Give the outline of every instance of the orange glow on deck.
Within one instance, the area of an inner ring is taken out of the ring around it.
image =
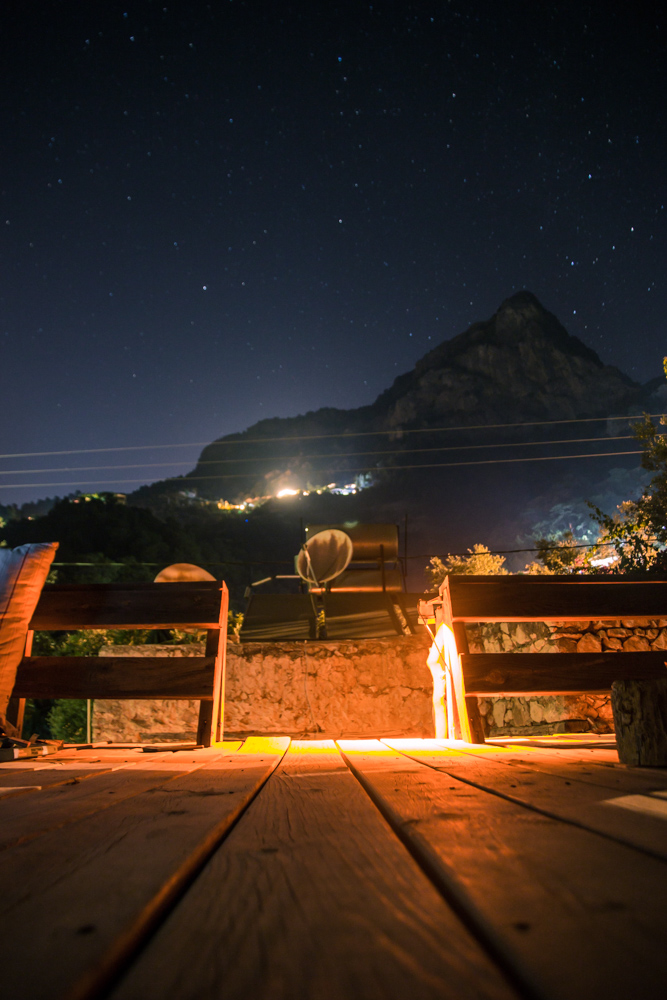
[[[388,755],[395,756],[395,752],[390,749],[386,744],[377,739],[340,739],[335,742],[343,753],[358,753],[378,755]]]
[[[335,744],[333,740],[292,740],[290,747],[291,754],[315,755],[320,754],[330,754],[336,750]]]

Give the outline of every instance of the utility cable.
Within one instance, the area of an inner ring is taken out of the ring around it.
[[[329,472],[336,475],[367,472],[396,472],[406,470],[444,468],[485,465],[520,463],[623,456],[644,454],[642,449],[635,450],[552,456],[536,456],[501,459],[476,460],[456,462],[407,465],[354,467],[346,470],[317,470],[318,474]],[[125,479],[81,481],[38,483],[4,484],[1,489],[54,487],[55,486],[110,485],[136,483],[147,485],[144,477],[140,479]],[[174,483],[178,482],[185,486],[191,483],[211,480],[215,481],[237,478],[246,478],[252,473],[240,473],[215,476],[185,476],[170,480]]]
[[[393,449],[332,454],[327,453],[285,456],[203,460],[196,462],[197,466],[248,463],[268,461],[292,462],[316,459],[330,459],[357,458],[363,456],[426,453],[449,451],[475,450],[586,443],[602,441],[634,440],[634,435],[620,435],[583,438],[486,444],[432,447],[427,448]],[[106,466],[80,467],[61,467],[34,469],[8,470],[0,470],[0,475],[39,474],[66,472],[102,471],[107,470],[182,467],[185,462],[141,463]]]
[[[633,421],[642,420],[647,414],[650,418],[663,416],[662,412],[627,416],[608,416],[593,418],[579,418],[470,425],[461,425],[446,427],[378,430],[361,432],[342,432],[335,434],[322,434],[251,438],[198,442],[161,444],[150,445],[44,451],[37,452],[0,454],[0,459],[14,458],[43,457],[54,455],[67,455],[196,447],[221,447],[289,441],[353,438],[369,436],[387,436],[487,429],[495,429],[584,423],[614,421]]]
[[[518,554],[534,552],[561,552],[573,549],[595,549],[612,545],[612,541],[604,540],[599,542],[579,543],[564,546],[560,545],[538,546],[500,550],[487,550],[482,554],[499,555]],[[163,566],[164,562],[152,562],[134,561],[130,564],[121,562],[106,562],[102,563],[53,561],[52,566],[57,567],[91,567],[104,568],[132,566],[154,567]],[[219,566],[293,566],[293,561],[269,559],[264,561],[252,560],[245,560],[206,561],[201,564],[209,567]],[[409,560],[429,560],[434,558],[445,559],[452,557],[459,557],[463,558],[471,556],[471,550],[463,552],[440,554],[414,555],[403,557]]]

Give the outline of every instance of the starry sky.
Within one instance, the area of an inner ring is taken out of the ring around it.
[[[369,403],[434,345],[489,317],[512,292],[528,287],[569,330],[640,382],[661,374],[667,294],[666,171],[667,18],[658,3],[622,5],[563,2],[550,5],[488,0],[263,3],[244,0],[104,3],[4,0],[0,14],[3,41],[0,146],[0,452],[4,455],[96,449],[137,449],[0,459],[0,504],[95,488],[122,490],[189,470],[204,443],[268,417],[293,415],[323,406],[353,407]]]

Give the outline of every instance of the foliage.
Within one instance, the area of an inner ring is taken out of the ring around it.
[[[71,743],[78,743],[85,742],[87,733],[87,704],[85,700],[56,700],[47,715],[47,723],[52,737]]]
[[[554,571],[550,569],[542,562],[533,561],[526,565],[523,571],[523,575],[552,575]]]
[[[437,589],[448,574],[480,575],[507,575],[508,571],[505,567],[505,556],[492,554],[487,547],[481,544],[474,544],[472,549],[467,549],[468,555],[447,555],[444,561],[438,556],[431,557],[426,571],[431,589]]]
[[[97,629],[93,630],[62,632],[35,632],[33,647],[33,655],[40,656],[97,656],[103,645],[140,645],[151,641],[152,630]]]
[[[228,626],[227,633],[230,638],[234,638],[238,642],[240,639],[240,633],[243,623],[244,617],[244,613],[236,613],[229,609],[228,616]]]
[[[656,426],[649,415],[645,414],[642,420],[634,425],[633,429],[636,437],[643,449],[642,466],[655,474],[640,498],[621,504],[616,515],[608,515],[591,503],[592,518],[601,526],[603,536],[613,547],[618,557],[613,571],[629,574],[664,576],[667,572],[667,435],[659,429],[667,426],[667,418],[663,415]],[[667,376],[667,357],[663,361],[663,367]]]
[[[43,516],[9,520],[0,530],[10,548],[24,543],[58,540],[59,546],[56,562],[75,564],[58,568],[58,580],[62,583],[151,581],[158,569],[173,562],[185,561],[199,564],[205,560],[204,549],[192,533],[173,522],[162,521],[146,510],[129,506],[111,497],[84,497],[59,501]]]
[[[51,739],[52,735],[48,720],[48,716],[55,703],[54,699],[27,699],[26,702],[22,734],[23,738],[28,738],[34,734],[40,738]]]
[[[178,509],[158,515],[150,510],[124,503],[116,495],[80,496],[51,502],[51,508],[34,516],[24,516],[24,508],[1,511],[5,524],[0,527],[0,545],[17,546],[28,542],[59,541],[56,563],[65,564],[54,568],[59,583],[151,582],[160,569],[175,562],[188,562],[207,568],[218,578],[224,577],[234,599],[240,606],[243,593],[254,572],[242,563],[244,559],[257,560],[259,565],[265,557],[275,558],[277,534],[275,519],[264,517],[259,530],[245,518],[227,516],[216,510]],[[252,551],[251,543],[259,552]]]
[[[588,568],[587,560],[590,550],[581,546],[571,528],[563,532],[555,533],[548,536],[537,538],[535,542],[539,563],[534,562],[527,565],[524,572],[530,575],[541,574],[565,574],[580,573]]]
[[[635,575],[640,574],[663,575],[667,567],[667,561],[661,547],[664,543],[656,533],[650,509],[653,505],[653,497],[644,493],[638,501],[627,501],[619,505],[617,515],[608,515],[592,504],[593,516],[602,529],[602,535],[618,556],[613,568],[614,572]]]

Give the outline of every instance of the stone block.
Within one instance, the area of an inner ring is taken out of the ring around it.
[[[506,701],[504,699],[500,699],[495,702],[492,712],[493,722],[497,728],[503,728],[507,707]]]
[[[651,647],[648,640],[645,636],[637,635],[632,635],[623,641],[623,650],[628,652],[633,651],[649,651]]]
[[[601,652],[602,648],[601,638],[593,633],[587,632],[579,640],[576,645],[576,650],[581,653],[588,652]]]
[[[537,724],[541,723],[544,718],[544,713],[542,707],[536,699],[530,699],[529,708],[531,720]]]

